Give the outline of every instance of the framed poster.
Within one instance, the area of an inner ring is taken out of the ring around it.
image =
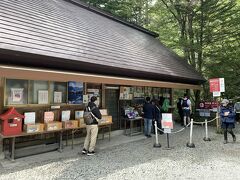
[[[24,115],[25,119],[24,117],[24,124],[35,124],[35,118],[36,120],[35,116],[36,116],[35,112],[25,112]]]
[[[84,111],[75,111],[75,120],[78,120],[84,117],[83,116]]]
[[[82,104],[83,102],[83,84],[82,82],[78,82],[70,81],[72,82],[68,82],[68,103],[71,104]]]
[[[44,122],[46,123],[54,121],[54,112],[50,111],[46,111],[48,112],[44,112]]]
[[[17,104],[23,104],[23,90],[25,89],[21,88],[11,88],[11,93],[12,103]]]
[[[48,91],[46,90],[39,90],[38,93],[38,104],[48,104]]]
[[[62,111],[62,118],[61,116],[62,121],[69,121],[70,119],[70,115],[71,111],[69,110],[65,110],[67,111]]]
[[[54,103],[62,103],[62,92],[60,92],[54,91]]]

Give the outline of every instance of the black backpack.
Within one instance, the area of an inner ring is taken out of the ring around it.
[[[187,103],[188,99],[184,100],[183,98],[182,107],[189,107],[189,105]]]

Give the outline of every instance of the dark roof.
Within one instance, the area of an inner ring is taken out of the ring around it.
[[[94,9],[89,10],[88,7],[62,0],[21,0],[15,1],[1,0],[0,13],[0,54],[0,63],[17,64],[27,66],[35,66],[78,71],[141,78],[194,84],[198,84],[204,81],[203,77],[198,73],[184,60],[167,48],[146,31],[138,29],[134,25],[121,23],[112,17],[94,11]]]

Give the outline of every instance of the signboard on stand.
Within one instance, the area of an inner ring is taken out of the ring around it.
[[[162,128],[164,129],[164,133],[171,133],[171,129],[173,129],[173,128],[172,113],[162,113]]]
[[[215,78],[213,79],[209,79],[210,91],[211,92],[225,92],[225,85],[224,78]]]

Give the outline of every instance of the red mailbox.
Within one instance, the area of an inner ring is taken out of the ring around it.
[[[22,130],[22,120],[24,117],[24,116],[20,114],[16,111],[14,107],[11,107],[8,111],[1,115],[0,114],[0,118],[2,121],[2,129],[1,133],[5,136],[16,135],[21,134]]]

